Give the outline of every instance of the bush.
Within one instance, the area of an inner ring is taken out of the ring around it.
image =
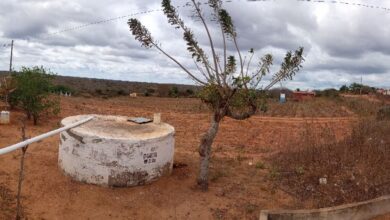
[[[375,116],[378,112],[381,107],[383,107],[381,103],[375,102],[373,102],[366,100],[358,98],[343,98],[341,103],[340,104],[345,106],[349,109],[351,110],[355,113],[360,116],[366,117]]]
[[[194,91],[191,89],[187,89],[186,92],[187,96],[193,96],[194,95]]]
[[[52,86],[50,90],[51,92],[58,93],[69,93],[67,94],[71,93],[74,93],[74,91],[69,87],[62,85],[54,85],[56,86]]]
[[[16,84],[16,89],[11,95],[11,101],[13,105],[22,108],[25,112],[28,118],[29,119],[33,118],[35,126],[37,124],[39,119],[43,113],[47,113],[59,114],[60,108],[58,100],[50,97],[50,91],[52,91],[53,85],[52,83],[53,75],[45,70],[43,67],[35,67],[31,68],[23,67],[20,73],[13,74]]]
[[[271,164],[280,174],[279,178],[275,179],[276,184],[304,201],[310,200],[314,202],[315,206],[319,208],[363,201],[379,197],[390,193],[390,144],[390,124],[386,121],[381,121],[366,119],[356,124],[353,128],[352,133],[343,140],[336,142],[335,133],[328,127],[318,134],[314,132],[309,126],[306,132],[302,134],[302,138],[293,143],[289,143],[288,150],[272,156],[269,160]],[[327,178],[327,184],[320,184],[319,178]]]
[[[154,94],[156,91],[156,90],[152,88],[148,88],[147,87],[146,92],[150,94]]]
[[[341,93],[345,93],[349,92],[349,87],[346,85],[342,85],[344,86],[341,86],[339,90]]]
[[[177,98],[179,96],[179,92],[178,87],[174,86],[169,90],[168,96],[169,95],[171,97]]]
[[[95,93],[98,95],[103,95],[104,94],[102,90],[100,89],[95,89]]]
[[[127,95],[125,91],[122,89],[118,90],[117,91],[117,95],[122,96],[123,96]]]
[[[360,84],[356,83],[352,83],[349,88],[349,92],[350,91],[355,94],[365,94],[376,93],[376,89],[375,88]]]
[[[378,113],[377,114],[377,119],[380,120],[390,120],[390,104],[389,106],[385,106],[379,109]]]
[[[144,96],[147,97],[155,95],[156,91],[155,89],[151,88],[147,88],[144,93]]]
[[[339,91],[335,89],[326,89],[322,91],[316,91],[316,96],[319,97],[335,98],[339,97]]]

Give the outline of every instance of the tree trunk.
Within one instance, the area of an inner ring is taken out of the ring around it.
[[[38,123],[38,117],[40,116],[33,115],[33,119],[34,125],[37,125]]]
[[[8,94],[5,94],[5,102],[7,106],[8,107],[9,107]],[[8,108],[7,110],[9,110]]]
[[[215,113],[212,118],[209,130],[205,133],[201,139],[201,142],[199,147],[200,163],[200,168],[199,175],[197,181],[198,185],[202,191],[207,191],[208,189],[209,164],[211,153],[211,147],[214,140],[218,131],[220,120],[223,118],[217,113]]]

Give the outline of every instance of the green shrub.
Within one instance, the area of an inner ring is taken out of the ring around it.
[[[127,95],[125,91],[122,89],[118,90],[117,91],[117,95],[122,96]]]
[[[316,96],[319,97],[335,98],[339,97],[339,91],[335,89],[326,89],[322,91],[316,91]]]
[[[188,89],[187,88],[186,93],[188,96],[193,96],[194,95],[194,91],[192,89]]]
[[[45,113],[50,114],[48,113],[58,114],[60,110],[60,107],[58,99],[55,99],[50,96],[50,91],[52,91],[53,86],[52,82],[53,76],[50,72],[48,72],[42,67],[35,67],[31,68],[23,67],[22,68],[21,72],[13,74],[16,84],[16,89],[11,95],[11,101],[13,105],[22,108],[25,112],[28,118],[29,119],[33,118],[35,126],[38,122],[38,119]]]
[[[74,93],[73,89],[71,89],[71,88],[64,85],[55,85],[51,87],[50,91],[56,93]]]
[[[350,91],[348,86],[346,85],[344,85],[340,87],[339,91],[342,93],[346,93]]]
[[[171,97],[177,98],[179,95],[179,90],[177,86],[173,86],[169,91],[168,95]]]

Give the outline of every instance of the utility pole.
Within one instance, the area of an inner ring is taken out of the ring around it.
[[[9,71],[9,75],[13,74],[12,73],[12,69],[13,59],[13,52],[14,40],[12,40],[11,43],[11,47],[10,60]]]
[[[362,95],[363,83],[363,77],[361,75],[361,84],[360,91],[360,95]]]
[[[11,91],[11,78],[12,72],[13,56],[13,52],[14,40],[12,40],[11,43],[10,61],[9,68],[9,76],[6,78],[4,80],[6,92],[5,93],[5,102],[9,107],[9,94]]]

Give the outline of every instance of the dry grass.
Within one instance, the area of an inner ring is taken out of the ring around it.
[[[0,219],[11,219],[15,216],[13,216],[14,212],[14,197],[11,191],[4,185],[0,184],[0,211],[1,209],[0,215]]]
[[[344,97],[339,100],[337,104],[343,106],[344,106],[352,111],[356,114],[361,117],[366,117],[375,116],[379,109],[385,105],[385,102],[378,99],[374,99],[370,101],[363,98],[357,97]]]
[[[301,102],[289,101],[287,103],[281,104],[276,100],[272,100],[268,101],[268,111],[264,113],[261,113],[261,115],[276,117],[344,117],[352,115],[336,101],[340,98],[333,98],[335,99],[320,97],[322,98],[314,98],[316,99]]]
[[[272,158],[273,172],[271,176],[279,187],[303,200],[311,201],[315,207],[321,207],[332,206],[371,199],[390,193],[390,144],[390,122],[386,121],[377,121],[373,119],[366,119],[359,122],[354,128],[350,136],[341,142],[336,142],[331,131],[325,128],[320,134],[314,134],[308,130],[296,144],[294,148],[290,146],[289,151],[280,153]],[[327,178],[327,184],[323,185],[319,183],[319,178]]]

